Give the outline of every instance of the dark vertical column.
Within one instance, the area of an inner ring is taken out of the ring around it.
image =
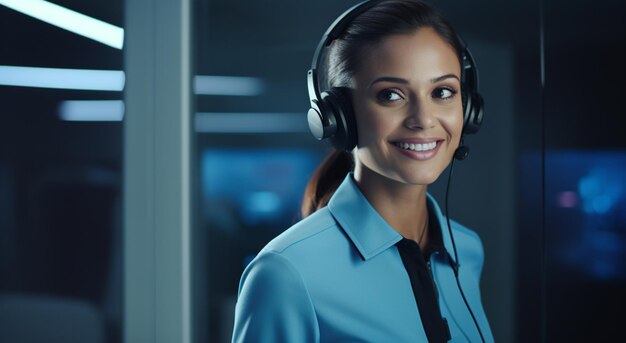
[[[545,340],[549,342],[592,342],[609,341],[619,337],[623,320],[623,308],[626,304],[626,194],[626,144],[624,102],[626,91],[626,3],[607,0],[589,1],[545,0],[545,85],[544,89],[545,157],[544,173],[545,249]]]
[[[516,306],[516,337],[518,342],[541,342],[542,289],[543,219],[542,151],[543,147],[542,92],[543,79],[542,48],[542,23],[541,0],[527,3],[521,16],[525,19],[512,36],[516,46],[516,53],[515,73],[517,81],[515,104],[516,111],[515,130],[517,146],[516,166],[517,176],[516,185],[518,206],[516,216],[517,221]]]

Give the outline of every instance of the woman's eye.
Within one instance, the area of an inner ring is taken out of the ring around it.
[[[454,96],[457,92],[455,90],[447,88],[438,88],[433,92],[433,96],[434,98],[445,99],[443,100],[448,99],[454,97]]]
[[[392,102],[397,101],[403,99],[403,98],[398,92],[391,89],[384,89],[377,94],[378,100],[384,102]]]

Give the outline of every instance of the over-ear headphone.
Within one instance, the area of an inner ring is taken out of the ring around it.
[[[307,78],[308,90],[311,106],[307,115],[310,131],[317,140],[330,139],[332,146],[338,150],[350,151],[357,145],[357,133],[355,117],[352,106],[350,89],[342,87],[334,87],[320,93],[318,73],[321,63],[323,50],[343,33],[352,20],[384,0],[368,0],[353,6],[338,17],[327,30],[317,46]],[[472,134],[478,132],[483,119],[483,100],[478,91],[478,71],[474,60],[463,39],[457,35],[462,50],[461,88],[464,119],[462,134]]]

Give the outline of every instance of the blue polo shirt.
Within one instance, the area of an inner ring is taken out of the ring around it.
[[[388,224],[369,203],[349,173],[326,206],[296,224],[271,241],[246,268],[241,279],[232,342],[428,342],[409,278],[396,245],[403,237]],[[480,342],[480,336],[458,289],[453,271],[448,260],[454,256],[445,218],[433,197],[427,194],[427,203],[431,220],[437,220],[444,249],[435,250],[429,257],[433,278],[437,289],[441,314],[447,320],[453,342]],[[459,281],[487,343],[494,341],[481,301],[479,283],[483,260],[483,245],[476,233],[451,220],[452,228],[459,256]]]

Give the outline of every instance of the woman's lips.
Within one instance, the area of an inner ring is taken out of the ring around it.
[[[434,157],[437,153],[440,147],[443,140],[435,139],[410,139],[412,140],[407,140],[391,142],[391,144],[403,154],[411,158],[418,160],[428,160]]]

